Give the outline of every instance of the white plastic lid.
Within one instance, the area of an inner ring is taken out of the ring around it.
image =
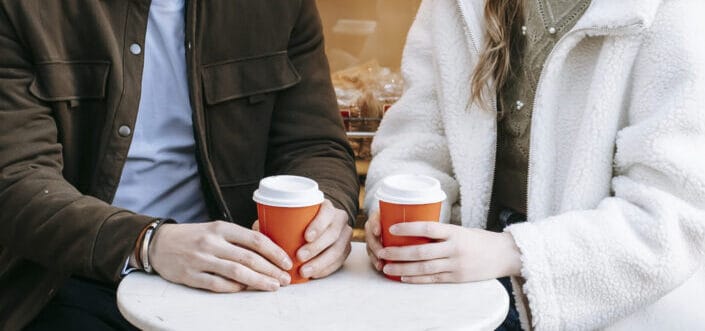
[[[446,194],[442,189],[439,181],[429,176],[412,174],[401,174],[387,177],[383,179],[381,186],[376,193],[376,198],[382,201],[398,204],[427,204],[439,202],[446,199]]]
[[[280,176],[273,176],[265,178],[260,181],[258,189],[254,192],[253,199],[255,202],[266,205],[280,207],[305,207],[319,204],[324,201],[324,195],[319,189],[318,185],[315,181],[308,178],[297,176],[282,175]]]

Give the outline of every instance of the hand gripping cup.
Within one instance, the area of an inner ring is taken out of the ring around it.
[[[446,195],[441,188],[439,181],[431,177],[422,175],[402,174],[385,177],[375,196],[379,200],[381,231],[381,242],[384,247],[418,245],[432,242],[430,238],[420,237],[393,236],[389,231],[390,226],[398,223],[422,221],[439,221],[442,203],[446,199]],[[400,281],[400,277],[386,275],[386,277],[393,280]]]
[[[305,230],[317,214],[324,199],[324,195],[319,189],[318,184],[313,180],[304,177],[294,176],[272,176],[261,180],[258,188],[254,193],[253,199],[257,204],[260,232],[267,236],[287,253],[293,262],[293,267],[289,272],[292,284],[303,283],[309,280],[300,275],[299,270],[302,264],[296,257],[296,251],[306,243],[304,236]]]

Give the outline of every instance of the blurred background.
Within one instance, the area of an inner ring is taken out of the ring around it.
[[[370,144],[379,124],[385,113],[401,95],[404,83],[399,71],[401,56],[407,34],[422,0],[316,0],[321,14],[326,42],[326,51],[331,66],[332,78],[338,99],[338,104],[351,145],[355,153],[357,169],[361,185],[363,185],[371,157]],[[361,240],[361,228],[367,214],[362,208],[356,223],[355,239]],[[364,196],[364,185],[359,196],[362,203]]]

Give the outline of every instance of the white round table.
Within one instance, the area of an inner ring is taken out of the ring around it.
[[[258,292],[252,291],[230,294],[216,294],[171,283],[157,276],[137,272],[129,275],[121,281],[117,294],[118,306],[125,318],[140,329],[155,330],[355,330],[493,330],[505,319],[508,308],[509,298],[501,284],[495,280],[475,283],[416,285],[399,283],[387,279],[372,269],[363,243],[353,243],[352,251],[343,268],[327,278],[281,288],[275,292]]]

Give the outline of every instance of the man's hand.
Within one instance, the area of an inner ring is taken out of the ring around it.
[[[330,201],[326,199],[323,203],[316,217],[307,228],[304,236],[307,243],[297,251],[297,257],[300,262],[307,262],[300,269],[301,276],[309,278],[322,278],[331,274],[340,268],[349,254],[351,249],[352,228],[348,224],[348,214],[342,210],[335,208]],[[252,226],[256,231],[260,230],[258,221]]]
[[[310,224],[305,233],[306,244],[297,251],[297,258],[303,262],[307,262],[301,267],[300,272],[303,277],[318,278],[322,278],[327,276],[338,270],[343,264],[350,252],[351,248],[352,229],[348,224],[348,215],[345,211],[335,208],[329,200],[325,200],[322,205],[316,217]]]
[[[163,224],[156,233],[151,245],[149,254],[154,270],[167,280],[191,287],[204,289],[216,292],[237,292],[249,287],[260,290],[273,291],[290,283],[290,276],[283,270],[289,270],[293,265],[287,254],[267,237],[258,232],[247,229],[234,224],[221,221],[196,224]]]

